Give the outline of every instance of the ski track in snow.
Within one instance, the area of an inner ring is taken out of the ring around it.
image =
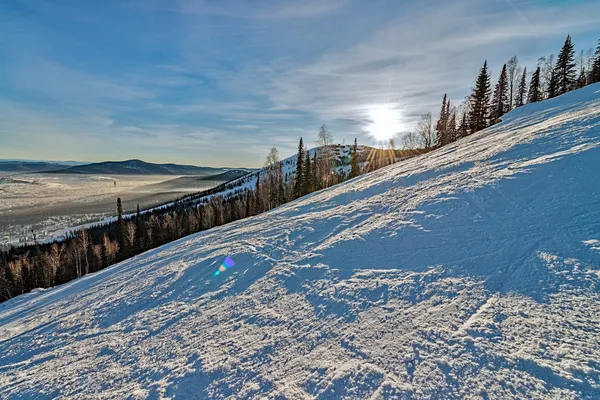
[[[79,399],[189,399],[193,398],[354,399],[406,398],[417,399],[600,398],[600,85],[593,85],[546,102],[524,106],[506,116],[501,124],[426,155],[404,161],[312,195],[265,214],[193,235],[54,289],[36,291],[0,305],[0,399],[74,398]],[[216,278],[212,274],[227,255],[237,264]]]

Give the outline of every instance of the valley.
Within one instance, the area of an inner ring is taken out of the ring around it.
[[[187,194],[209,189],[222,183],[228,176],[216,175],[214,180],[209,176],[178,177],[163,175],[105,175],[55,174],[3,174],[0,178],[0,246],[22,243],[33,243],[35,234],[37,240],[46,240],[63,236],[71,227],[103,220],[116,214],[116,198],[121,197],[126,212],[134,212],[138,203],[144,209],[175,200]]]

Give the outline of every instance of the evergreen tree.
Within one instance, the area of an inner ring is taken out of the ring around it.
[[[487,61],[486,61],[481,69],[476,81],[476,85],[470,98],[471,109],[469,113],[469,124],[470,132],[473,133],[484,129],[488,126],[489,114],[490,92],[490,77],[488,72]]]
[[[518,107],[523,106],[526,99],[527,84],[526,79],[527,73],[527,69],[526,66],[523,70],[518,90],[516,98],[516,101],[515,106]]]
[[[277,174],[278,176],[278,197],[277,201],[278,205],[281,205],[285,203],[285,191],[283,175],[283,166],[282,162],[279,162],[277,166],[278,170]]]
[[[321,186],[319,176],[320,176],[319,171],[319,161],[318,157],[319,151],[315,150],[312,163],[313,188],[313,192],[321,189]]]
[[[576,78],[576,73],[575,50],[570,35],[568,35],[562,48],[558,56],[553,73],[555,80],[555,88],[554,95],[560,95],[572,90],[574,86]]]
[[[350,178],[352,178],[356,177],[360,175],[360,172],[358,158],[358,151],[357,138],[355,138],[353,147],[352,151],[351,168],[350,174]]]
[[[492,102],[492,122],[495,123],[509,110],[510,106],[508,96],[508,87],[507,74],[506,63],[502,69],[498,82],[496,85]]]
[[[456,123],[456,111],[454,111],[450,114],[450,118],[448,122],[447,129],[447,135],[450,142],[453,142],[459,139],[458,135]]]
[[[541,69],[539,65],[536,70],[532,75],[529,87],[528,94],[528,103],[534,103],[542,100],[541,96],[540,85]]]
[[[296,173],[295,175],[296,179],[294,187],[293,194],[294,198],[298,198],[303,195],[304,185],[303,179],[304,177],[304,157],[305,159],[303,140],[301,136],[299,143],[297,158],[296,169]]]
[[[458,130],[457,134],[458,138],[462,138],[468,136],[469,132],[468,131],[468,117],[466,111],[464,111],[461,120]]]
[[[558,95],[558,86],[557,75],[553,69],[551,73],[550,79],[548,85],[548,92],[547,90],[548,95],[548,99],[552,99]]]
[[[120,252],[125,253],[127,248],[126,244],[126,240],[125,225],[123,218],[123,211],[122,202],[119,196],[117,199],[117,239],[119,246]]]
[[[447,94],[444,94],[443,100],[438,120],[436,125],[437,139],[436,146],[440,147],[450,142],[448,135],[447,128],[449,117],[449,102],[447,98]]]
[[[138,252],[142,252],[144,248],[145,236],[145,232],[146,232],[142,215],[141,215],[139,203],[137,205],[135,224],[136,222],[136,246]]]
[[[257,174],[257,178],[255,192],[254,197],[254,213],[255,215],[259,214],[263,212],[263,203],[262,198],[261,187],[260,170]]]
[[[595,52],[594,57],[594,63],[593,63],[590,76],[591,76],[590,81],[592,83],[596,83],[600,82],[600,39],[598,42],[598,46]]]
[[[304,168],[303,175],[304,173],[303,180],[303,184],[304,186],[303,191],[303,195],[309,194],[313,192],[313,167],[311,164],[311,160],[309,151],[306,151],[305,156]]]

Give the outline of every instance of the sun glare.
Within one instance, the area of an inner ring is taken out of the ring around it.
[[[399,119],[400,117],[399,113],[394,109],[383,106],[385,107],[380,107],[369,110],[369,118],[371,122],[367,129],[368,129],[369,134],[379,141],[387,141],[392,138],[397,134],[403,130]]]

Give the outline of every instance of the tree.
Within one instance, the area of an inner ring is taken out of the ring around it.
[[[263,206],[263,202],[261,190],[261,182],[260,171],[255,175],[257,176],[256,181],[256,186],[254,196],[254,214],[256,215],[261,213],[264,211]],[[210,207],[207,211],[209,210],[213,210],[214,207]]]
[[[139,252],[143,251],[144,247],[145,237],[144,239],[145,232],[144,221],[140,211],[140,207],[138,202],[137,206],[135,224],[136,222],[136,247]]]
[[[424,147],[422,143],[422,139],[417,133],[413,132],[407,132],[402,138],[402,144],[405,149],[411,150],[415,150],[415,149]]]
[[[136,225],[132,222],[130,221],[125,224],[125,235],[127,246],[128,248],[133,250],[135,247],[136,229]]]
[[[506,63],[502,69],[498,82],[495,88],[492,103],[492,123],[496,123],[510,108],[508,95],[509,95],[508,91],[507,68]]]
[[[507,67],[508,93],[508,111],[513,109],[516,102],[517,94],[518,96],[517,82],[521,73],[521,69],[519,66],[517,56],[512,56],[506,65]]]
[[[126,250],[125,235],[125,224],[123,218],[123,211],[122,202],[119,196],[117,199],[117,238],[119,245],[120,250],[124,252]]]
[[[552,54],[547,57],[541,57],[538,61],[538,66],[541,67],[539,83],[540,99],[541,100],[549,96],[550,87],[552,79],[554,68],[554,54]]]
[[[313,167],[311,164],[311,160],[309,150],[304,153],[306,154],[305,158],[303,174],[303,184],[304,186],[303,191],[303,195],[306,195],[312,193],[314,189],[313,178]]]
[[[488,72],[487,61],[486,61],[481,69],[476,81],[476,84],[470,99],[469,126],[471,134],[472,133],[485,129],[488,125],[489,115],[490,91],[491,90],[490,77]]]
[[[532,75],[529,87],[528,94],[528,103],[534,103],[542,100],[542,95],[540,89],[540,80],[541,68],[539,65],[536,70]]]
[[[447,131],[447,135],[450,142],[453,142],[459,139],[456,124],[457,124],[456,119],[456,110],[453,110],[450,115],[450,118],[446,129]]]
[[[568,35],[562,48],[558,56],[554,70],[553,76],[555,77],[555,95],[561,95],[571,90],[574,86],[576,78],[576,72],[575,51],[570,34]]]
[[[436,124],[436,128],[437,138],[436,146],[440,147],[450,142],[447,132],[447,128],[449,116],[448,113],[449,106],[449,102],[447,98],[447,94],[444,94],[443,100],[438,120]]]
[[[450,101],[444,93],[444,98],[442,101],[442,108],[440,111],[440,117],[436,125],[436,146],[439,147],[444,146],[451,142],[452,142],[452,135],[449,130],[450,110]]]
[[[519,107],[523,105],[526,99],[527,85],[526,79],[527,77],[527,69],[526,66],[523,70],[520,81],[518,90],[515,101],[515,107]]]
[[[297,158],[296,163],[295,183],[293,192],[294,198],[298,198],[303,195],[304,185],[303,179],[304,177],[304,160],[305,156],[304,151],[304,146],[302,136],[299,142]]]
[[[467,136],[468,136],[469,132],[468,131],[468,118],[467,113],[468,112],[464,111],[458,128],[457,133],[458,138],[463,138]]]
[[[591,80],[590,78],[591,83],[595,83],[600,82],[600,39],[598,42],[598,46],[595,52],[594,57],[594,61],[591,70]]]
[[[274,167],[279,161],[279,153],[276,147],[272,147],[269,152],[266,158],[265,165],[267,167]]]
[[[59,270],[61,266],[64,245],[59,246],[57,243],[53,243],[48,251],[44,255],[44,263],[46,267],[45,275],[46,279],[46,287],[50,287],[56,285],[56,277]]]
[[[317,167],[319,178],[323,177],[322,187],[328,187],[330,184],[330,177],[333,167],[333,157],[331,149],[333,142],[332,134],[328,130],[326,126],[322,125],[318,134],[317,147],[318,159],[319,161]],[[321,185],[320,181],[319,185]]]
[[[360,175],[360,172],[358,158],[358,151],[357,138],[355,138],[353,147],[352,152],[350,178],[352,178],[356,177]]]
[[[89,273],[89,264],[88,249],[90,242],[89,236],[87,231],[84,227],[80,233],[77,240],[78,247],[80,252],[84,253],[85,265],[85,273],[84,275]],[[81,272],[80,275],[81,277]]]
[[[424,148],[427,150],[430,150],[434,144],[435,140],[435,132],[433,128],[433,123],[431,113],[424,113],[421,117],[417,125],[417,131],[422,140]]]

